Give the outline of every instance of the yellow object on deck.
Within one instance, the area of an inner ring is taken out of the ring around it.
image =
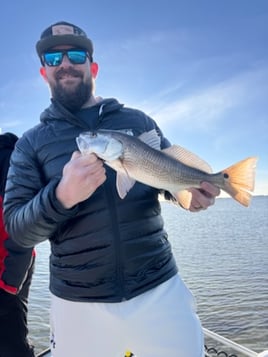
[[[134,356],[132,352],[128,351],[126,351],[125,356],[126,357],[130,357]]]

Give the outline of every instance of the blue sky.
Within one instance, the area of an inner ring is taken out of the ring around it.
[[[49,91],[39,74],[40,63],[35,52],[35,44],[43,30],[51,24],[61,20],[69,21],[83,28],[95,44],[94,60],[100,65],[96,86],[96,94],[105,97],[114,97],[126,105],[143,110],[155,119],[170,140],[191,150],[207,161],[216,172],[248,156],[258,156],[255,194],[268,194],[268,24],[268,0],[262,0],[134,0],[62,1],[16,0],[6,3],[0,14],[1,52],[0,61],[1,74],[0,95],[0,126],[3,132],[12,131],[19,135],[39,122],[39,115],[49,104]]]

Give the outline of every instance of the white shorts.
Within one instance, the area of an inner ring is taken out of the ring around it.
[[[138,357],[204,357],[204,341],[202,328],[195,311],[195,303],[192,295],[178,275],[164,283],[141,295],[130,300],[117,303],[96,303],[74,302],[65,300],[52,295],[51,316],[51,348],[53,357],[124,357],[125,351],[131,351]]]

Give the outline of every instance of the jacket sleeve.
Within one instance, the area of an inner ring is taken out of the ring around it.
[[[5,248],[7,253],[3,262],[4,268],[0,277],[0,288],[10,293],[15,294],[19,293],[23,287],[23,285],[27,278],[29,270],[35,259],[35,250],[32,248],[25,248],[20,246],[9,237],[5,241]]]
[[[41,242],[52,238],[54,234],[61,224],[71,217],[75,215],[77,211],[77,206],[67,211],[56,198],[55,194],[55,190],[60,179],[57,177],[46,183],[42,171],[42,166],[38,161],[35,148],[30,144],[34,141],[24,136],[17,142],[16,148],[12,153],[6,186],[4,202],[4,218],[6,229],[12,237],[15,242],[24,247],[32,247]]]

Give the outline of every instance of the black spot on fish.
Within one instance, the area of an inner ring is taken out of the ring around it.
[[[225,179],[228,179],[229,177],[230,176],[226,173],[223,174],[225,175],[223,175]]]

